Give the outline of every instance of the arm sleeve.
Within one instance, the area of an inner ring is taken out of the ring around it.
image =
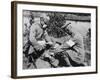
[[[79,35],[75,36],[76,37],[72,40],[74,41],[76,45],[72,47],[78,52],[76,53],[79,53],[79,55],[82,61],[83,59],[84,61],[85,51],[84,53],[84,48],[83,37]]]
[[[44,36],[46,41],[48,42],[52,42],[52,41],[50,37],[47,32],[46,30]]]
[[[36,25],[32,25],[30,29],[30,33],[29,38],[30,41],[33,46],[37,46],[38,44],[36,38],[36,28],[37,26]]]

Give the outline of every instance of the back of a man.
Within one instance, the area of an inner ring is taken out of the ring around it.
[[[67,28],[69,32],[69,35],[70,37],[68,41],[67,40],[65,45],[67,45],[68,46],[69,44],[69,50],[65,51],[67,52],[69,57],[71,58],[69,59],[73,61],[72,64],[74,66],[80,66],[82,63],[82,67],[84,65],[84,61],[85,55],[84,49],[83,36],[76,30],[69,25]]]

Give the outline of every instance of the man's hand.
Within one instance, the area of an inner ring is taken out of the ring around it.
[[[45,48],[46,44],[46,42],[44,41],[39,41],[38,41],[36,46],[35,44],[35,49],[40,51]]]
[[[46,44],[45,40],[41,40],[43,41],[38,41],[36,42],[40,45],[45,45]]]
[[[35,49],[40,51],[45,48],[45,45],[39,45],[39,44],[35,46]]]
[[[53,42],[48,42],[48,44],[53,45]]]
[[[62,50],[62,46],[58,44],[55,44],[54,48],[55,50],[55,52],[61,52]]]
[[[61,47],[60,46],[59,44],[55,44],[54,48],[56,49]]]

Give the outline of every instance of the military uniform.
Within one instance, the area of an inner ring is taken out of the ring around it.
[[[62,53],[60,54],[64,56],[63,57],[67,64],[67,66],[84,66],[84,62],[85,54],[84,49],[83,38],[81,34],[77,32],[73,31],[73,36],[69,35],[65,36],[66,37],[57,38],[53,38],[52,36],[52,40],[56,45],[56,43],[60,43],[62,44],[57,47],[56,48],[59,53],[59,50],[65,48],[64,50],[66,50]]]
[[[66,50],[66,53],[69,55],[67,55],[69,58],[69,60],[73,67],[74,66],[84,66],[84,60],[85,56],[84,47],[83,38],[81,34],[77,32],[76,33],[73,29],[72,33],[72,37],[71,35],[68,41],[66,41],[65,45],[69,46],[68,50]]]
[[[34,55],[33,55],[33,58],[35,58],[35,54],[37,55],[37,57],[40,57],[40,58],[36,58],[38,60],[36,61],[36,66],[37,66],[37,68],[47,68],[47,67],[51,67],[50,64],[48,62],[41,59],[41,57],[44,53],[45,52],[45,44],[46,44],[46,40],[49,41],[49,38],[47,32],[42,29],[42,25],[40,23],[33,23],[30,29],[30,35],[29,35],[29,39],[31,44],[30,46],[30,49],[29,49],[29,54],[32,54],[33,53]],[[42,55],[40,55],[42,51]],[[42,63],[46,65],[42,65]],[[38,54],[37,52],[39,52]],[[48,54],[47,52],[46,54]],[[41,64],[39,64],[40,62]],[[46,57],[46,56],[43,56]],[[41,62],[43,62],[41,63]],[[34,53],[35,52],[35,53]]]

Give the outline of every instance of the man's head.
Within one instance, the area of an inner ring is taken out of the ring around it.
[[[65,30],[66,33],[70,35],[72,35],[72,27],[70,21],[69,23],[65,23],[61,28],[64,30]]]
[[[48,15],[47,17],[47,14],[44,13],[40,15],[40,21],[41,25],[46,25],[47,25],[50,19]],[[47,26],[43,26],[45,27]]]

